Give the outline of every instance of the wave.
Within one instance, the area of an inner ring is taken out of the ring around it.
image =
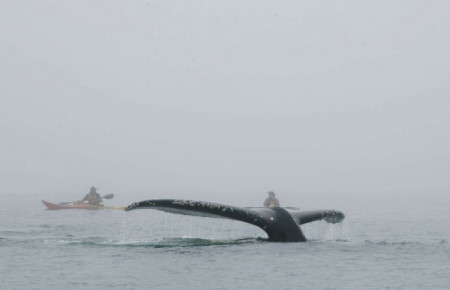
[[[133,247],[163,248],[186,247],[224,246],[243,245],[247,244],[268,243],[270,242],[267,238],[257,237],[245,237],[234,239],[213,239],[194,237],[177,237],[154,239],[150,239],[146,238],[142,239],[133,239],[109,240],[99,237],[90,237],[92,238],[78,239],[59,240],[57,244],[70,245],[78,245],[102,247]],[[342,239],[329,240],[315,239],[311,239],[305,244],[312,243],[310,244],[327,243],[350,243],[350,240]]]
[[[365,240],[364,243],[369,245],[388,246],[399,246],[418,245],[423,245],[446,244],[448,243],[446,239],[439,239],[441,240],[431,242],[413,241],[391,241],[383,240],[379,241]]]
[[[121,241],[107,240],[103,238],[90,238],[74,240],[59,240],[57,243],[61,245],[75,245],[103,247],[138,247],[161,248],[186,247],[220,246],[225,245],[238,245],[256,243],[266,241],[266,239],[255,238],[251,237],[232,240],[215,240],[200,238],[183,237],[181,238],[167,238],[160,240],[147,241],[135,240]]]
[[[23,227],[19,229],[14,228],[5,230],[0,230],[0,235],[5,236],[37,236],[39,235],[48,233],[54,230],[58,231],[63,230],[68,228],[67,226],[61,225],[56,226],[52,226],[45,224],[43,225],[35,226]]]
[[[235,240],[213,240],[209,239],[199,238],[183,237],[185,238],[172,238],[164,239],[160,241],[146,242],[122,242],[111,244],[115,246],[138,247],[165,248],[182,247],[195,247],[216,246],[220,246],[237,245],[257,243],[263,241],[263,240],[251,237],[252,238],[243,238]]]
[[[326,243],[333,242],[338,242],[347,243],[352,242],[351,240],[347,239],[342,239],[338,238],[336,239],[308,239],[307,243],[311,243],[312,242],[317,243],[322,242]]]

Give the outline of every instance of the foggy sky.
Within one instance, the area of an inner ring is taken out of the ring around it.
[[[450,175],[450,22],[448,1],[122,1],[4,1],[0,1],[0,194],[87,193],[89,187],[95,185],[103,192],[114,192],[119,194],[144,193],[159,198],[182,197],[186,198],[207,197],[213,202],[248,195],[265,197],[265,191],[274,190],[286,200],[308,195],[386,194],[448,192]]]

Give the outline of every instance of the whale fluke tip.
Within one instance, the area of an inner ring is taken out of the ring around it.
[[[332,209],[334,210],[329,210],[324,212],[324,216],[323,219],[329,223],[333,223],[333,224],[341,222],[345,217],[345,215],[343,212],[336,210]]]

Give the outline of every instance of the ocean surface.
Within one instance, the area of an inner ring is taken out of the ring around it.
[[[124,211],[120,210],[46,210],[39,200],[47,198],[37,195],[20,196],[21,203],[17,205],[17,197],[1,195],[3,206],[0,211],[0,289],[230,289],[450,289],[450,222],[449,197],[429,194],[420,197],[382,198],[336,199],[335,207],[346,214],[345,222],[334,226],[321,221],[301,226],[309,241],[304,243],[276,243],[267,241],[265,232],[256,227],[240,222],[227,220],[185,216],[149,210]],[[123,205],[111,200],[104,203],[112,206]],[[320,208],[304,208],[300,209],[311,210]],[[54,197],[53,202],[61,202]]]

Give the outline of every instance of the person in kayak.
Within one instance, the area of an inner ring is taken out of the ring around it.
[[[90,192],[79,202],[82,203],[87,200],[89,204],[98,206],[102,206],[102,204],[101,204],[103,200],[99,193],[98,194],[95,187],[91,187],[90,190]]]
[[[264,206],[267,207],[271,208],[272,207],[279,207],[280,205],[279,200],[275,197],[275,193],[273,191],[269,191],[268,194],[268,196],[264,202]]]

